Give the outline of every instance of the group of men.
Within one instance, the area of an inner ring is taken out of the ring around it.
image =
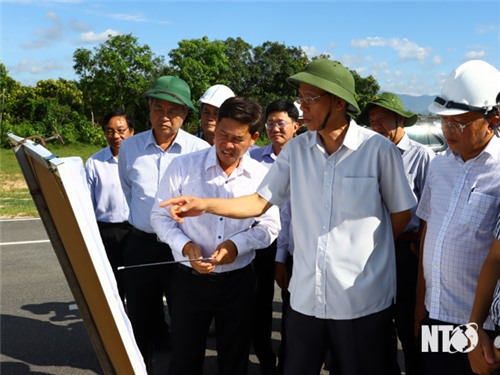
[[[115,274],[139,347],[149,370],[153,347],[166,343],[172,347],[169,374],[202,374],[207,333],[214,320],[220,374],[246,374],[250,349],[252,343],[264,374],[318,374],[329,352],[331,374],[400,374],[397,358],[397,336],[403,345],[406,374],[472,374],[472,370],[487,373],[500,366],[493,358],[491,340],[496,327],[487,317],[498,275],[498,231],[494,232],[500,210],[500,139],[494,136],[499,124],[500,71],[480,60],[466,62],[451,73],[429,110],[438,115],[450,149],[438,155],[408,138],[403,129],[416,123],[417,115],[405,110],[399,98],[391,93],[376,94],[361,112],[356,99],[354,80],[349,70],[337,62],[319,58],[286,80],[297,89],[296,104],[282,99],[267,105],[265,113],[255,100],[235,95],[226,85],[214,85],[200,99],[201,139],[180,129],[193,108],[188,85],[176,76],[161,76],[145,94],[149,105],[151,129],[133,136],[133,124],[124,113],[111,113],[102,123],[109,146],[87,160],[88,179],[99,225],[112,267],[177,260],[177,265],[141,267]],[[462,325],[477,319],[480,342],[471,354],[451,354],[445,350],[423,354],[418,338],[421,325]],[[290,301],[283,313],[282,345],[277,361],[270,342],[274,277]],[[264,121],[270,145],[254,147]],[[308,131],[297,137],[299,108]],[[473,303],[478,279],[487,287]],[[164,297],[171,317],[170,328],[165,322]],[[107,245],[105,237],[117,245]]]

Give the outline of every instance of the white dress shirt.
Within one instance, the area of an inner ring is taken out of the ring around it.
[[[478,276],[493,241],[493,232],[500,207],[500,139],[494,136],[483,151],[475,158],[464,162],[460,156],[455,154],[449,149],[443,154],[437,155],[430,164],[424,189],[416,214],[427,223],[426,236],[424,241],[423,268],[426,287],[425,306],[431,318],[455,324],[463,324],[468,322],[473,303]],[[494,328],[489,320],[485,323],[485,328]]]
[[[293,256],[293,238],[291,238],[291,211],[290,202],[288,201],[280,206],[280,217],[281,229],[278,235],[277,242],[277,248],[275,260],[276,262],[285,263],[289,252]],[[277,157],[274,152],[272,143],[261,147],[255,147],[250,150],[250,154],[252,158],[260,162],[269,169],[272,167]]]
[[[136,228],[148,233],[155,233],[150,223],[150,213],[160,181],[171,161],[180,155],[210,147],[208,143],[180,129],[171,146],[165,152],[156,142],[152,130],[142,132],[126,139],[121,142],[118,162],[121,185],[130,209],[129,222]]]
[[[201,246],[203,257],[210,257],[220,243],[230,239],[237,247],[238,255],[234,263],[217,266],[214,272],[226,272],[242,268],[251,263],[255,255],[255,249],[263,249],[269,246],[277,236],[280,227],[278,207],[271,207],[268,212],[257,218],[239,219],[233,219],[209,214],[186,218],[184,223],[180,224],[174,221],[170,215],[169,208],[160,208],[158,204],[174,196],[185,195],[215,198],[232,198],[254,193],[258,185],[269,170],[253,159],[247,153],[243,156],[237,168],[228,177],[219,165],[214,146],[211,148],[177,158],[172,161],[162,181],[156,197],[156,202],[151,211],[151,223],[160,240],[169,244],[176,260],[185,260],[189,258],[181,254],[186,243],[190,241]]]
[[[109,223],[121,223],[128,220],[129,212],[127,202],[121,187],[118,169],[118,161],[112,154],[109,146],[92,155],[86,162],[85,166],[88,184],[97,221]]]
[[[310,131],[292,139],[279,155],[273,166],[258,189],[258,194],[271,203],[279,205],[291,197],[293,236],[295,244],[293,274],[289,288],[291,295],[291,306],[294,310],[306,315],[329,319],[352,319],[369,315],[383,310],[391,305],[395,295],[396,281],[394,245],[390,213],[405,211],[415,206],[416,202],[407,182],[400,153],[392,142],[370,130],[360,127],[352,120],[341,147],[331,155],[326,152],[317,133]]]

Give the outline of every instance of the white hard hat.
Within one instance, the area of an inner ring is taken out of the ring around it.
[[[228,87],[224,85],[220,84],[216,84],[207,89],[204,94],[200,97],[199,102],[211,105],[215,107],[219,108],[226,99],[230,98],[235,96],[234,92]]]
[[[294,104],[298,111],[299,115],[298,114],[298,119],[303,119],[303,112],[300,108],[300,104],[299,104],[296,102],[294,102]]]
[[[486,114],[496,105],[496,97],[500,91],[500,73],[496,68],[482,60],[471,60],[462,64],[451,73],[446,80],[442,88],[441,96],[436,97],[434,101],[427,109],[431,112],[439,115],[448,116],[459,115],[468,112],[482,112]]]

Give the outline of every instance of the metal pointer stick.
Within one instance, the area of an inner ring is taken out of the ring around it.
[[[170,261],[151,263],[142,264],[126,266],[121,266],[117,267],[117,270],[121,270],[135,268],[160,265],[165,265],[181,263],[187,263],[199,261],[207,261],[215,259],[213,258],[207,257],[209,258],[202,258],[190,260],[190,259],[186,260]]]

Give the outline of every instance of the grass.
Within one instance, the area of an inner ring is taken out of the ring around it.
[[[7,149],[0,149],[0,181],[3,181],[0,185],[0,218],[15,218],[38,217],[39,215],[32,199],[13,150]],[[86,159],[102,147],[98,146],[80,144],[64,145],[54,143],[50,143],[45,147],[59,157],[80,156],[85,163]]]

